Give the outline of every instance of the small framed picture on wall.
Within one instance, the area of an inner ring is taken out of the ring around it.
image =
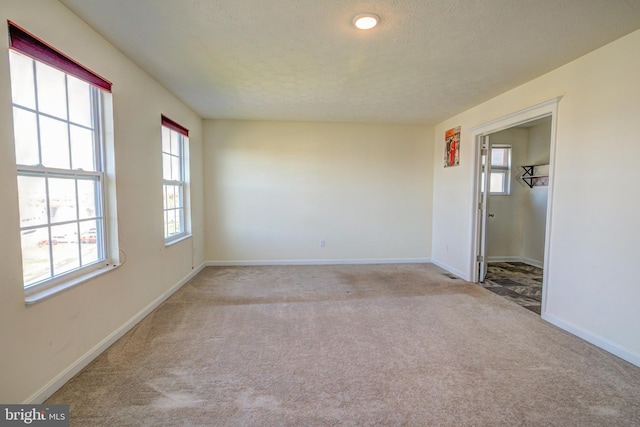
[[[444,164],[445,168],[459,165],[460,149],[460,126],[450,129],[445,132],[445,143]]]

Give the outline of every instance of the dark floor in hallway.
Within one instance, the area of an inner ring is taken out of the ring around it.
[[[542,276],[544,269],[519,262],[497,262],[493,263],[489,263],[485,282],[480,284],[485,288],[518,304],[538,314],[542,313],[541,312]]]

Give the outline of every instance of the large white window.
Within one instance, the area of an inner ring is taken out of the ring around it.
[[[105,201],[105,179],[102,119],[104,114],[101,91],[91,79],[100,76],[85,79],[83,72],[91,73],[79,65],[10,22],[11,47],[10,58],[13,111],[24,285],[26,289],[41,289],[62,283],[99,268],[109,261]],[[102,79],[99,84],[103,90],[111,84]]]
[[[511,157],[511,146],[505,145],[493,145],[490,152],[491,170],[491,174],[489,182],[490,192],[491,195],[510,195]],[[482,173],[481,191],[484,191],[484,172]],[[483,165],[483,171],[484,171],[484,163]]]
[[[188,235],[188,178],[189,174],[187,158],[188,148],[188,130],[165,116],[162,116],[162,149],[163,171],[163,199],[164,233],[165,242],[170,243],[179,240]]]

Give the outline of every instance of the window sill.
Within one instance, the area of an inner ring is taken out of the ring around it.
[[[106,274],[119,268],[123,263],[118,264],[110,264],[104,267],[99,268],[90,272],[66,281],[62,283],[38,290],[30,291],[26,291],[25,300],[25,304],[27,307],[33,305],[81,284],[99,276]]]
[[[167,247],[171,246],[180,242],[191,238],[192,236],[192,234],[186,234],[179,237],[171,239],[172,240],[165,240],[165,247]]]

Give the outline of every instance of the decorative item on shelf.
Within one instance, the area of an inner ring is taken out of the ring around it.
[[[524,172],[521,177],[524,182],[531,188],[535,186],[548,186],[548,164],[535,164],[533,165],[522,165]]]

